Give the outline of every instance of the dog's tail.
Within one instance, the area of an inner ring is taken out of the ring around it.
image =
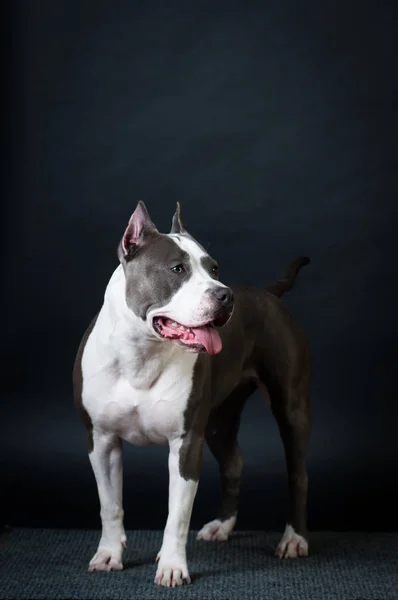
[[[276,296],[280,297],[292,288],[295,282],[297,276],[302,267],[310,263],[310,259],[307,257],[299,257],[292,262],[288,267],[285,274],[284,278],[280,279],[273,283],[266,286],[266,290]]]

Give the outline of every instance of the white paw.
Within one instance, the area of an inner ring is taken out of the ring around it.
[[[160,558],[154,582],[158,585],[169,587],[173,587],[180,586],[184,584],[188,584],[191,582],[187,566],[186,561],[182,560],[176,560],[164,561]]]
[[[217,519],[212,521],[208,523],[201,529],[197,535],[197,540],[212,541],[227,541],[229,536],[234,528],[236,521],[236,515],[226,520],[222,521]]]
[[[88,570],[89,572],[98,571],[117,571],[123,569],[122,558],[122,549],[114,549],[103,547],[99,547],[96,553],[90,562]],[[122,542],[124,546],[126,541]]]
[[[308,543],[305,538],[300,535],[296,533],[291,525],[287,525],[284,533],[275,553],[279,558],[292,558],[303,557],[308,555]]]

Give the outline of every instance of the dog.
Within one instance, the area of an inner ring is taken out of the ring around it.
[[[310,394],[311,360],[309,344],[304,333],[280,298],[291,287],[300,268],[309,262],[309,258],[300,258],[293,262],[284,278],[267,287],[228,287],[219,280],[218,264],[184,228],[178,203],[169,234],[159,234],[144,204],[140,202],[131,217],[118,248],[119,265],[112,275],[106,289],[102,308],[85,333],[78,349],[73,372],[75,402],[87,430],[89,455],[98,488],[102,533],[98,548],[89,565],[89,571],[111,571],[123,569],[122,556],[126,541],[122,495],[122,439],[136,445],[169,444],[169,511],[158,559],[155,584],[172,587],[190,582],[186,556],[186,545],[192,509],[200,475],[203,445],[205,440],[219,465],[222,493],[221,505],[216,519],[206,524],[197,535],[200,540],[225,541],[230,536],[236,521],[240,483],[243,465],[237,439],[241,414],[248,397],[259,388],[265,394],[277,422],[284,447],[289,483],[290,511],[284,533],[275,553],[281,558],[296,558],[308,554],[306,515],[308,478],[305,464],[310,432]]]

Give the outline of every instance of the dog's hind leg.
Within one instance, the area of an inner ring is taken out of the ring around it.
[[[240,489],[240,485],[243,463],[237,439],[242,410],[248,398],[257,388],[255,381],[248,381],[237,388],[210,416],[206,430],[206,441],[212,453],[219,464],[221,483],[221,503],[217,518],[203,526],[196,539],[208,541],[226,541],[234,528],[236,520]]]
[[[310,432],[310,410],[309,395],[308,386],[290,387],[283,389],[273,389],[270,393],[272,411],[276,419],[284,446],[288,477],[290,508],[290,512],[285,531],[275,553],[281,558],[294,558],[308,555],[307,528],[306,524],[307,516],[307,499],[308,479],[305,461],[308,449]]]

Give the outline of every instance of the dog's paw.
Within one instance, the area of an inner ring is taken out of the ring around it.
[[[303,557],[308,556],[308,543],[305,538],[295,532],[293,528],[289,525],[287,525],[284,533],[275,553],[280,559]]]
[[[123,566],[121,556],[121,550],[117,550],[103,547],[99,547],[96,553],[90,561],[88,570],[89,572],[100,571],[118,571],[123,569]]]
[[[175,587],[190,583],[191,582],[186,562],[182,560],[176,560],[164,561],[160,558],[154,582],[155,584],[167,587]]]
[[[197,540],[212,541],[227,541],[234,527],[236,521],[236,517],[234,516],[226,520],[222,521],[218,519],[212,521],[208,523],[201,529],[197,535]]]

